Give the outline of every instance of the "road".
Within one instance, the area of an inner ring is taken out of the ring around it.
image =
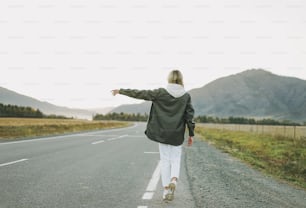
[[[178,187],[175,201],[166,204],[161,199],[161,189],[158,147],[156,143],[149,140],[144,136],[145,123],[138,123],[131,127],[122,129],[104,130],[60,136],[0,143],[0,208],[7,208],[76,208],[80,207],[101,208],[129,207],[134,208],[167,207],[195,207],[191,196],[184,167],[182,170],[181,182]]]
[[[193,147],[183,147],[181,175],[175,197],[174,202],[166,203],[162,201],[162,190],[160,178],[159,156],[157,143],[148,140],[144,134],[145,123],[138,123],[131,127],[119,129],[94,131],[83,133],[8,142],[0,142],[0,208],[118,208],[180,208],[209,207],[213,208],[226,207],[254,207],[289,208],[306,207],[306,192],[264,175],[207,143],[196,140]]]

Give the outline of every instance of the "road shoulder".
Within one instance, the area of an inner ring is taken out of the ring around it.
[[[194,145],[186,151],[185,163],[186,165],[188,179],[190,183],[191,191],[197,207],[278,207],[290,207],[295,208],[300,207],[304,207],[306,203],[306,192],[302,190],[277,181],[271,177],[266,176],[227,154],[222,152],[214,147],[205,142],[199,141],[195,141]]]

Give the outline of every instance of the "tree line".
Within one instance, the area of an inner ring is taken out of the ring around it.
[[[130,114],[121,112],[122,113],[118,113],[114,112],[113,113],[109,113],[104,115],[105,114],[97,114],[93,116],[93,120],[112,120],[129,121],[146,121],[148,120],[148,116],[147,114],[143,114],[145,115],[139,113],[135,114],[134,113]]]
[[[195,116],[195,121],[201,123],[213,123],[232,124],[247,124],[256,125],[254,124],[263,125],[278,125],[295,126],[299,126],[302,124],[286,120],[281,121],[268,118],[267,118],[256,120],[254,118],[236,117],[221,118],[217,117],[207,116],[197,116],[196,118]]]
[[[0,103],[0,117],[11,117],[30,118],[54,118],[67,119],[67,117],[59,115],[46,115],[42,113],[39,109],[35,109],[31,107],[27,107],[21,106],[7,104],[9,105],[7,105]]]
[[[234,124],[250,124],[255,125],[253,124],[266,125],[279,125],[296,126],[300,126],[301,124],[287,120],[281,121],[276,120],[268,118],[264,119],[256,120],[254,118],[236,117],[221,118],[217,117],[208,116],[204,115],[205,116],[198,116],[194,118],[195,122],[202,123],[211,123]],[[68,117],[57,115],[46,115],[42,113],[39,109],[33,109],[35,108],[13,105],[7,105],[0,103],[0,117],[14,117],[37,118],[54,118],[67,119]],[[113,113],[103,114],[97,114],[93,116],[93,120],[110,120],[131,121],[147,121],[149,116],[146,114],[134,113],[130,114],[121,112],[122,113],[118,113],[114,112]]]
[[[38,109],[34,109],[30,107],[26,107],[14,105],[7,104],[9,105],[1,104],[0,102],[0,117],[20,117],[37,118],[41,118],[43,117],[43,113]]]
[[[256,125],[254,124],[263,125],[282,125],[293,126],[297,126],[301,125],[301,124],[287,120],[281,121],[276,120],[268,118],[264,119],[256,120],[253,118],[235,117],[221,118],[217,117],[207,116],[203,115],[205,116],[198,116],[194,118],[195,122],[202,123],[211,123],[232,124],[249,124]],[[93,120],[111,120],[132,121],[147,121],[148,119],[148,115],[146,114],[139,114],[141,113],[134,114],[122,113],[124,112],[119,113],[113,112],[114,113],[102,114],[97,114],[93,116]]]

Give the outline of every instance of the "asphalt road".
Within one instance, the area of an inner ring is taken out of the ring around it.
[[[107,208],[124,207],[139,208],[162,207],[195,207],[192,199],[186,177],[185,168],[182,167],[181,180],[177,192],[175,201],[167,204],[161,200],[161,189],[158,148],[157,143],[148,140],[144,134],[145,123],[137,123],[135,126],[123,129],[105,130],[68,135],[10,142],[0,143],[0,208],[74,208],[82,207],[97,208]]]

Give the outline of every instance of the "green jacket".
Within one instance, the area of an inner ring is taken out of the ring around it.
[[[127,96],[148,101],[152,101],[152,104],[146,129],[145,133],[149,139],[161,143],[173,145],[177,146],[182,144],[184,141],[185,129],[187,124],[189,132],[189,136],[194,136],[194,131],[195,125],[193,121],[194,114],[194,110],[191,101],[191,97],[187,92],[183,93],[180,97],[175,97],[168,92],[166,88],[160,88],[153,90],[146,90],[124,89],[120,89],[119,93]]]

